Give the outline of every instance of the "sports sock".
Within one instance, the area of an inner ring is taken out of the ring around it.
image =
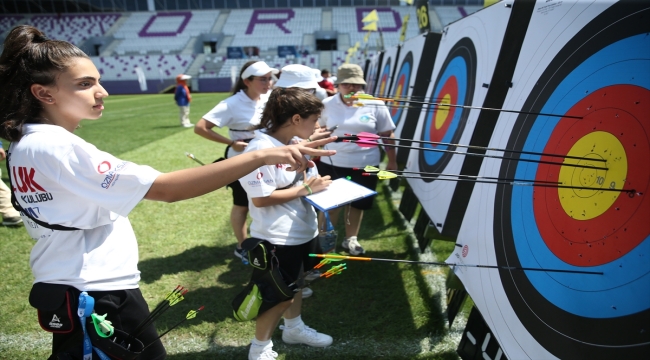
[[[303,322],[301,318],[301,315],[298,315],[298,316],[292,319],[288,319],[286,317],[284,320],[285,327],[289,329],[293,328],[302,324]]]

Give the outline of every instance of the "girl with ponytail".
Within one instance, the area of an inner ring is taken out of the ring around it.
[[[75,46],[63,41],[50,40],[39,30],[31,26],[21,25],[11,30],[6,38],[0,60],[0,137],[11,142],[7,158],[8,174],[14,197],[13,206],[19,210],[27,231],[35,241],[29,262],[35,279],[29,303],[40,309],[65,309],[69,319],[58,318],[68,329],[64,332],[59,328],[53,328],[51,359],[81,359],[83,337],[79,318],[70,314],[76,314],[76,299],[83,290],[95,299],[95,313],[105,314],[116,330],[130,334],[149,314],[148,306],[139,289],[138,248],[134,232],[127,216],[142,199],[171,202],[192,198],[216,190],[262,166],[283,163],[301,174],[310,164],[304,155],[330,155],[335,152],[314,149],[334,139],[254,151],[215,164],[167,173],[120,159],[95,147],[73,133],[82,119],[100,119],[104,110],[104,101],[108,94],[100,83],[100,74],[88,56]],[[164,359],[166,354],[155,327],[152,323],[138,337],[147,348],[139,357],[143,359]],[[53,322],[52,315],[40,323],[45,328]]]

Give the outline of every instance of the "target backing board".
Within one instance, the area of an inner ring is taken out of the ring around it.
[[[650,351],[650,171],[648,164],[650,151],[650,4],[644,2],[570,1],[537,1],[515,70],[512,88],[505,101],[504,108],[524,111],[530,114],[501,114],[489,146],[516,151],[518,160],[484,160],[480,175],[523,181],[546,182],[544,186],[520,185],[476,185],[458,236],[457,247],[448,260],[455,263],[493,265],[567,271],[557,272],[483,269],[456,267],[455,270],[509,359],[587,358],[591,359],[644,358]],[[540,156],[520,152],[538,152]]]
[[[375,96],[384,97],[390,94],[397,59],[400,49],[399,45],[385,50],[383,53],[382,63],[378,69],[378,75],[377,82],[374,93]]]
[[[503,36],[511,13],[510,9],[503,6],[490,6],[446,27],[440,41],[432,73],[430,85],[426,93],[425,101],[455,105],[482,106],[502,44]],[[426,106],[421,112],[413,140],[453,144],[467,144],[472,135],[479,111],[456,107]],[[416,172],[458,174],[466,155],[450,153],[455,152],[466,153],[466,148],[440,144],[435,145],[413,142],[412,146],[420,146],[424,150],[410,150],[406,170]],[[408,178],[408,182],[432,221],[438,226],[438,231],[443,228],[456,182],[439,180],[447,177],[440,177],[434,180],[437,175],[426,175],[429,179]]]
[[[418,66],[422,58],[426,37],[425,35],[419,35],[404,42],[400,50],[399,58],[397,64],[393,85],[390,92],[390,98],[397,99],[409,99],[413,96],[418,96],[413,94],[413,87],[415,83]],[[395,133],[395,137],[399,138],[404,125],[403,121],[408,111],[415,107],[420,107],[420,105],[409,106],[408,103],[400,102],[394,102],[387,105],[393,121],[396,126]],[[418,97],[423,98],[423,94]]]
[[[375,92],[375,88],[377,83],[378,74],[378,70],[382,62],[383,52],[376,52],[370,59],[367,67],[364,72],[365,76],[366,86],[366,92],[372,94]]]

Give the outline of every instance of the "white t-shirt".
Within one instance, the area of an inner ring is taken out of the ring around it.
[[[319,120],[319,124],[328,128],[339,125],[332,135],[341,136],[348,134],[357,134],[361,132],[367,132],[375,134],[396,129],[386,105],[382,101],[374,100],[365,100],[361,101],[367,106],[358,107],[345,105],[338,93],[324,100],[324,109]],[[380,151],[378,147],[363,148],[353,143],[336,142],[325,145],[325,149],[333,149],[337,151],[336,155],[321,160],[328,164],[344,168],[363,167],[368,165],[377,166],[380,161]]]
[[[318,227],[316,213],[312,205],[301,197],[282,204],[258,208],[250,200],[252,198],[269,196],[275,190],[284,188],[294,182],[297,172],[285,171],[289,164],[278,164],[271,166],[263,166],[240,179],[240,183],[247,193],[249,199],[249,211],[252,221],[250,228],[250,233],[252,237],[264,239],[276,245],[299,245],[307,242],[318,235]],[[256,136],[248,145],[246,152],[262,149],[284,146],[279,141],[261,131],[255,131]],[[316,176],[318,172],[314,166],[307,173],[307,177]],[[299,180],[293,186],[302,186],[303,181]]]
[[[22,214],[27,231],[36,242],[31,252],[30,263],[36,282],[67,284],[86,291],[102,291],[137,288],[140,275],[138,268],[138,246],[131,224],[126,216],[143,198],[160,173],[152,168],[121,160],[97,148],[59,126],[42,124],[24,124],[22,140],[10,146],[11,179],[18,202],[33,217],[46,223],[82,229],[74,231],[59,231],[41,227]]]
[[[252,139],[254,136],[254,130],[260,123],[261,116],[268,98],[269,94],[262,94],[259,101],[255,101],[249,98],[243,90],[242,90],[222,101],[206,114],[202,118],[219,127],[227,126],[229,129],[229,139],[236,140]],[[230,148],[227,155],[228,159],[243,152],[238,152]]]

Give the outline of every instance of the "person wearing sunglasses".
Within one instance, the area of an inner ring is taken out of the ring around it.
[[[394,137],[393,131],[395,127],[388,109],[382,101],[372,100],[364,100],[361,107],[354,106],[354,100],[344,97],[350,94],[363,92],[365,83],[363,71],[359,65],[353,64],[344,64],[339,67],[337,75],[338,95],[332,96],[323,101],[325,107],[318,124],[329,129],[336,128],[331,135],[357,134],[363,132],[373,133],[383,137]],[[327,145],[327,149],[334,149],[338,151],[336,155],[319,163],[319,172],[321,176],[330,175],[333,180],[340,178],[347,178],[368,188],[376,189],[378,177],[368,176],[362,176],[362,172],[352,168],[363,168],[368,165],[379,166],[381,155],[379,147],[362,148],[353,143],[338,142]],[[369,197],[353,202],[345,207],[345,228],[346,236],[341,246],[354,256],[365,253],[365,249],[361,245],[357,239],[364,211],[372,207],[374,197]],[[386,170],[397,170],[395,149],[391,147],[384,147],[388,160]],[[340,212],[342,208],[338,208],[329,212],[332,225],[336,226]],[[393,143],[393,140],[383,140],[384,143]]]
[[[278,69],[271,68],[264,61],[248,61],[241,69],[239,78],[232,91],[232,95],[218,104],[198,121],[194,129],[195,133],[209,140],[227,145],[224,158],[231,158],[240,154],[245,150],[249,142],[254,136],[254,129],[259,125],[262,112],[268,99],[268,93],[270,89],[275,75],[279,73]],[[242,260],[246,265],[246,255],[240,244],[248,237],[247,231],[248,197],[238,180],[228,185],[232,189],[233,197],[233,205],[230,216],[231,224],[237,243],[234,255]],[[228,138],[212,130],[216,127],[229,127]]]

